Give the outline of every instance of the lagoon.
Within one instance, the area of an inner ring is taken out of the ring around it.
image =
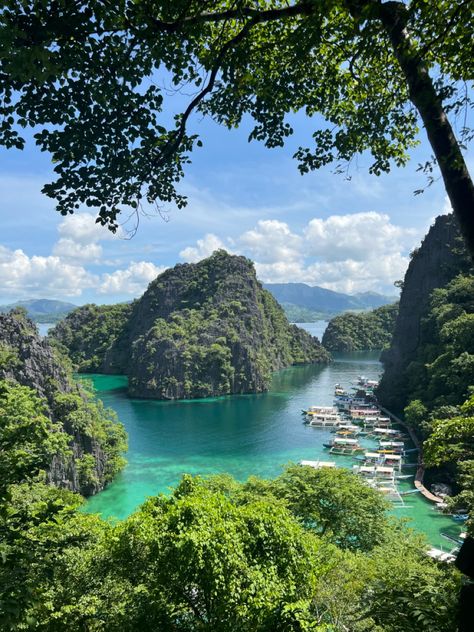
[[[336,355],[334,362],[327,366],[316,365],[296,366],[275,373],[268,393],[171,402],[130,399],[126,394],[126,377],[100,375],[84,376],[93,380],[98,395],[105,405],[111,407],[125,426],[129,436],[128,464],[107,489],[87,501],[85,511],[101,513],[105,517],[125,518],[149,496],[168,492],[185,473],[205,475],[227,472],[241,481],[252,475],[270,477],[278,475],[289,461],[328,459],[328,455],[322,444],[332,437],[329,429],[312,428],[303,424],[301,409],[313,404],[332,405],[335,382],[349,388],[360,373],[377,380],[382,371],[378,351]],[[396,516],[406,517],[416,529],[425,532],[433,545],[449,550],[452,546],[440,533],[458,534],[461,528],[452,519],[435,511],[432,505],[416,494],[405,496],[406,507],[393,510]],[[348,457],[330,457],[341,466],[350,467],[356,462]],[[310,323],[306,328],[311,331],[322,324]],[[411,489],[411,482],[403,482],[403,489]]]

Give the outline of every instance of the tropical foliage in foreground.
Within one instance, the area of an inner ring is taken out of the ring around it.
[[[195,632],[267,631],[370,632],[452,631],[459,578],[455,570],[435,563],[423,553],[426,543],[396,520],[387,518],[385,499],[346,470],[320,471],[291,465],[275,480],[250,479],[242,484],[227,476],[216,476],[207,480],[185,476],[170,496],[160,495],[150,499],[125,521],[111,523],[78,511],[82,497],[44,484],[44,467],[52,452],[61,450],[56,430],[43,419],[34,433],[28,421],[17,419],[15,443],[8,441],[16,421],[2,422],[0,440],[7,462],[13,462],[22,446],[36,456],[24,460],[21,469],[12,472],[2,490],[0,505],[0,625],[3,630],[138,632],[143,630]],[[22,406],[40,407],[34,397],[22,390],[18,399],[31,397]]]
[[[346,313],[335,317],[330,321],[322,339],[322,344],[330,351],[344,352],[370,350],[379,350],[389,345],[393,333],[398,312],[398,303],[382,306],[368,312],[358,313]]]

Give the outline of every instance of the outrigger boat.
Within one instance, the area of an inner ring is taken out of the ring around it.
[[[307,415],[305,423],[311,426],[316,427],[332,427],[339,426],[342,420],[338,413],[322,413],[320,414],[311,414]]]
[[[380,439],[394,440],[396,441],[400,440],[400,441],[408,439],[406,435],[398,430],[389,428],[375,427],[366,435],[371,438]]]
[[[338,427],[333,429],[332,432],[336,432],[339,435],[353,435],[355,436],[361,433],[361,428],[357,425],[341,423]]]
[[[348,415],[353,419],[357,419],[374,418],[380,416],[380,410],[376,408],[354,408],[350,407],[348,411]]]
[[[331,413],[337,414],[338,413],[338,409],[336,407],[332,406],[310,406],[309,408],[305,410],[305,409],[302,410],[302,414],[309,415],[311,415]]]
[[[316,460],[318,461],[305,460],[301,460],[300,462],[299,460],[299,465],[311,467],[314,469],[330,468],[334,468],[336,467],[336,463],[332,461],[324,461]]]
[[[330,453],[344,455],[352,455],[365,450],[365,448],[361,447],[357,439],[351,438],[335,437],[332,442],[328,443],[324,443],[323,446],[329,449]]]
[[[383,428],[391,428],[392,423],[389,417],[382,417],[375,416],[371,417],[356,418],[356,422],[361,425],[365,428],[376,428],[374,427]]]
[[[384,465],[389,466],[401,471],[402,461],[402,455],[396,454],[381,454],[378,452],[365,452],[363,456],[356,456],[355,458],[359,461],[363,461],[365,465]],[[411,474],[406,476],[412,476]]]
[[[379,447],[377,451],[380,454],[400,454],[400,455],[404,453],[404,441],[385,441],[383,440],[379,442]]]

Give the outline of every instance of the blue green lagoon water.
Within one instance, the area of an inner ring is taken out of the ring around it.
[[[309,365],[285,369],[275,374],[270,391],[264,394],[232,396],[211,399],[170,402],[131,399],[126,396],[126,378],[119,376],[91,375],[99,397],[118,414],[129,435],[128,465],[106,490],[88,500],[85,509],[90,512],[99,512],[105,517],[125,518],[149,496],[169,491],[184,473],[205,475],[228,472],[241,481],[252,475],[271,477],[277,475],[286,463],[303,459],[329,459],[323,444],[332,436],[329,430],[308,427],[302,423],[301,409],[314,404],[331,405],[333,397],[334,384],[338,382],[348,387],[360,373],[375,379],[382,373],[377,352],[339,355],[330,366]],[[406,507],[393,510],[397,516],[407,516],[415,528],[426,533],[433,545],[449,549],[451,544],[441,536],[441,532],[457,535],[461,528],[453,520],[436,512],[430,504],[417,494],[405,496]],[[351,467],[356,462],[348,457],[334,457],[340,466]],[[403,489],[410,489],[412,482],[404,482]]]

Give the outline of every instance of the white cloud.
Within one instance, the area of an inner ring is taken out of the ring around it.
[[[212,233],[208,233],[201,239],[197,240],[197,244],[196,247],[188,247],[179,252],[179,256],[186,261],[190,263],[195,263],[211,255],[215,250],[224,249],[230,252],[229,248],[225,246],[223,241],[218,237]]]
[[[104,273],[97,291],[102,294],[139,296],[145,291],[149,283],[167,268],[165,267],[159,267],[150,262],[143,261],[130,263],[127,269],[117,270],[112,273]]]
[[[110,240],[116,238],[117,234],[115,235],[109,230],[96,222],[96,215],[88,213],[75,213],[64,218],[58,227],[60,238],[70,239],[77,243],[85,245],[105,240]]]
[[[324,220],[315,218],[310,221],[305,232],[307,253],[314,256],[320,257],[328,261],[342,261],[346,260],[363,261],[375,257],[381,257],[388,253],[399,251],[406,242],[407,238],[413,239],[413,231],[392,224],[388,215],[372,212],[341,215],[333,215]]]
[[[239,254],[251,257],[255,262],[258,277],[265,282],[303,282],[343,292],[353,293],[363,291],[395,292],[392,288],[394,280],[402,278],[408,264],[408,253],[418,241],[413,230],[403,228],[392,223],[388,215],[372,212],[332,215],[324,219],[314,218],[298,233],[291,230],[288,224],[275,219],[259,221],[254,228],[243,233],[233,241]],[[197,246],[184,249],[180,254],[189,261],[197,261],[210,254],[218,247],[222,247],[224,240],[213,234],[208,234],[197,242]]]
[[[21,250],[12,251],[0,245],[0,292],[7,296],[29,297],[33,296],[40,297],[62,296],[67,297],[79,296],[84,289],[92,287],[97,283],[97,278],[82,267],[64,262],[59,256],[34,256],[30,257]]]
[[[84,244],[76,242],[72,239],[68,238],[60,238],[53,248],[53,255],[75,262],[83,262],[94,263],[100,261],[102,254],[102,247],[96,243],[89,243]]]
[[[286,262],[301,259],[302,255],[302,237],[292,233],[289,227],[286,223],[276,220],[264,220],[258,222],[257,227],[244,233],[237,241],[245,251],[249,253],[250,257],[259,262],[265,263],[269,263],[282,261]]]

